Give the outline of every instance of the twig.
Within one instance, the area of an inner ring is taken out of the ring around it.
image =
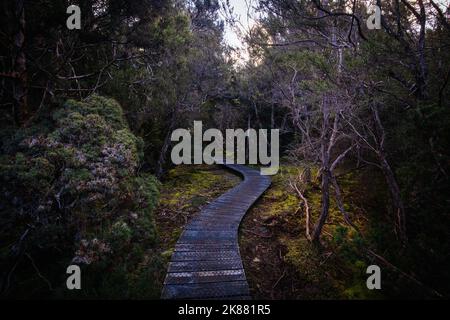
[[[434,289],[428,287],[418,280],[412,276],[405,272],[401,270],[397,267],[388,261],[383,257],[376,253],[370,249],[367,249],[367,252],[395,271],[399,273],[418,285],[426,289],[431,292],[435,295],[439,297],[443,297],[443,295]]]
[[[293,188],[299,197],[300,197],[304,204],[305,208],[305,225],[306,229],[305,234],[307,238],[307,239],[311,241],[310,226],[310,211],[307,199],[305,198],[303,194],[300,190],[295,182],[289,181],[291,188]],[[303,170],[303,173],[300,175],[302,176],[304,172]]]
[[[40,272],[31,256],[27,253],[24,254],[29,258],[30,262],[31,260],[32,265],[36,271],[36,272],[40,278],[44,280],[47,284],[51,292],[52,291],[53,291],[52,285],[51,285],[50,281],[43,276]]]
[[[245,229],[242,231],[247,232],[253,234],[260,237],[267,238],[272,238],[273,234],[272,233],[268,236],[260,234],[250,230]]]
[[[282,274],[275,283],[272,287],[272,289],[276,289],[275,288],[284,277],[285,277],[286,273],[286,269],[285,268]]]

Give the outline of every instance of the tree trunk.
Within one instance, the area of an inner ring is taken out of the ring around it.
[[[426,26],[426,16],[425,7],[423,3],[423,0],[419,0],[418,2],[420,9],[420,13],[419,18],[420,28],[418,44],[417,50],[418,56],[418,68],[416,76],[416,80],[418,88],[418,95],[419,99],[424,99],[428,97],[427,90],[427,75],[428,71],[425,54],[425,48]]]
[[[329,102],[328,97],[324,97],[322,104],[322,109],[323,121],[321,131],[321,148],[320,152],[321,166],[321,213],[313,231],[312,238],[312,242],[319,246],[320,242],[320,236],[324,225],[328,216],[329,212],[330,198],[329,194],[330,190],[330,153],[333,142],[333,133],[330,134],[331,129],[330,122]]]
[[[14,80],[13,91],[15,110],[16,108],[16,117],[19,123],[23,124],[27,119],[29,114],[28,110],[27,95],[27,74],[25,50],[24,46],[25,42],[25,14],[24,1],[22,0],[16,2],[15,9],[15,13],[18,24],[17,32],[14,38],[13,71],[16,76]]]
[[[398,237],[401,242],[405,244],[407,242],[406,231],[406,220],[404,206],[401,197],[400,189],[397,182],[393,172],[388,162],[383,153],[378,154],[381,167],[386,180],[393,203],[394,212],[396,215],[396,232]]]
[[[322,232],[323,227],[325,223],[329,213],[330,198],[329,194],[330,186],[330,174],[328,168],[323,168],[322,172],[321,193],[322,193],[321,200],[321,213],[319,219],[314,228],[312,236],[312,242],[316,244],[320,244],[320,236]]]
[[[170,138],[175,124],[175,111],[173,111],[173,113],[171,117],[170,124],[166,135],[164,141],[157,164],[155,172],[155,177],[160,178],[164,173],[164,169],[166,162],[166,156],[171,142]]]
[[[374,119],[376,126],[377,132],[380,138],[378,150],[377,150],[376,154],[381,167],[381,169],[385,177],[392,200],[393,204],[393,208],[396,215],[395,219],[396,223],[395,230],[400,241],[405,245],[407,241],[406,232],[406,220],[404,207],[403,202],[401,198],[401,193],[396,179],[393,171],[386,157],[384,145],[385,145],[385,131],[380,118],[377,106],[372,106],[373,119]]]

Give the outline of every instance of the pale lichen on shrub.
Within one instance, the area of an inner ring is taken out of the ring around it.
[[[61,108],[52,114],[53,124],[51,130],[35,129],[18,129],[9,141],[2,141],[2,154],[0,158],[1,202],[1,223],[8,231],[0,235],[2,243],[9,244],[1,249],[0,263],[4,270],[11,270],[17,260],[27,255],[40,262],[41,273],[57,286],[65,276],[65,267],[72,262],[83,266],[88,288],[83,294],[128,297],[133,296],[133,289],[130,284],[142,275],[149,278],[143,266],[149,260],[146,252],[151,249],[156,237],[152,211],[158,198],[157,180],[150,174],[140,173],[138,169],[143,157],[143,141],[131,133],[125,120],[121,106],[112,99],[94,96],[84,101],[68,100]],[[35,273],[25,274],[28,267],[20,265],[12,274],[8,290],[14,292],[14,284],[29,278],[43,286],[41,277]],[[123,283],[116,283],[114,293],[100,287],[109,282],[108,277],[122,279]],[[61,264],[60,274],[50,274],[45,271],[55,269],[46,263]]]

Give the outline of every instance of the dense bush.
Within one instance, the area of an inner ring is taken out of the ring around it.
[[[63,296],[69,292],[65,289],[66,269],[69,264],[82,265],[82,296],[118,297],[153,296],[152,276],[149,272],[157,262],[149,250],[156,239],[156,235],[152,212],[158,197],[157,181],[152,175],[139,173],[139,165],[143,156],[142,141],[131,133],[125,120],[120,105],[112,99],[95,96],[82,102],[69,100],[47,120],[28,128],[14,131],[11,135],[2,134],[2,155],[0,159],[0,207],[1,243],[0,260],[2,272],[1,284],[3,295],[34,296],[44,294]]]

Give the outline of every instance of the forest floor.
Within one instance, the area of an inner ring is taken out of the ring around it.
[[[333,200],[331,203],[330,214],[322,234],[322,248],[316,248],[305,238],[305,216],[299,199],[289,185],[289,181],[297,176],[301,168],[290,165],[283,165],[277,175],[273,177],[271,186],[246,215],[241,226],[240,237],[240,248],[252,296],[256,299],[355,299],[378,298],[378,294],[366,288],[366,273],[367,263],[358,246],[361,240],[357,232],[347,225]],[[351,173],[340,179],[340,183],[345,199],[345,207],[352,217],[352,221],[363,232],[368,223],[358,195],[358,179]],[[319,215],[321,198],[320,183],[313,178],[304,193],[309,205],[313,224]]]
[[[240,248],[246,274],[253,299],[353,299],[382,298],[378,292],[368,290],[366,286],[366,268],[370,263],[362,252],[360,246],[363,241],[355,231],[346,224],[336,205],[332,200],[328,222],[324,227],[321,250],[314,248],[305,237],[305,219],[300,201],[289,186],[289,180],[297,175],[300,168],[286,164],[280,167],[280,172],[272,178],[272,185],[254,205],[245,216],[240,229]],[[163,182],[160,203],[156,211],[156,223],[158,227],[161,246],[161,253],[166,263],[166,269],[176,242],[187,222],[201,210],[202,206],[241,182],[239,177],[218,166],[194,165],[190,166],[179,166],[171,170]],[[376,201],[359,195],[368,193],[355,173],[348,173],[339,179],[345,201],[345,206],[353,221],[364,234],[366,229],[371,229],[367,213],[363,207],[368,208],[367,204]],[[317,218],[320,207],[320,183],[313,179],[304,192],[309,204],[313,221]]]

